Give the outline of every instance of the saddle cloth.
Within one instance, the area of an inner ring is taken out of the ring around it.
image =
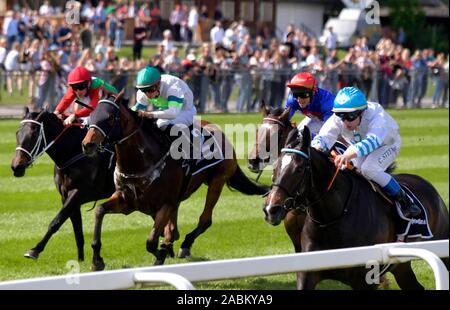
[[[430,229],[428,221],[427,213],[424,207],[417,197],[413,193],[409,188],[402,184],[401,185],[402,188],[409,197],[414,200],[415,204],[420,207],[422,211],[419,218],[410,219],[412,218],[406,218],[401,211],[399,203],[395,202],[397,212],[399,216],[397,222],[397,235],[398,241],[404,241],[409,238],[416,238],[429,239],[433,237],[433,235]]]
[[[218,164],[224,160],[222,149],[214,135],[203,127],[201,131],[194,127],[190,132],[190,141],[192,141],[191,145],[190,154],[192,156],[183,157],[182,166],[186,176],[193,176],[201,172]]]

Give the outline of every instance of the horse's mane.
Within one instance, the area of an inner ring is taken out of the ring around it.
[[[142,121],[142,129],[147,133],[151,134],[155,137],[157,141],[161,142],[163,146],[167,146],[169,142],[167,137],[165,137],[165,133],[156,125],[156,119],[142,118],[138,116],[138,113],[128,108],[127,109],[130,114],[139,125]]]

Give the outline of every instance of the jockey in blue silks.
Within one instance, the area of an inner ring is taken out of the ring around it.
[[[291,91],[287,98],[286,109],[291,107],[289,116],[289,120],[293,117],[296,111],[298,111],[306,116],[297,127],[301,131],[307,125],[313,136],[318,133],[323,124],[329,117],[333,115],[332,109],[335,96],[326,90],[317,87],[317,81],[311,73],[307,72],[302,72],[295,75],[287,86],[289,87]]]
[[[334,115],[327,120],[319,132],[311,142],[311,146],[322,151],[327,151],[332,147],[339,136],[351,144],[342,155],[337,155],[334,160],[336,167],[345,167],[349,161],[368,179],[379,184],[390,198],[399,202],[403,215],[408,218],[416,217],[421,213],[421,209],[408,197],[395,179],[386,170],[394,162],[400,151],[401,141],[398,124],[383,108],[378,102],[367,102],[366,98],[360,90],[354,87],[345,87],[339,91],[334,102],[333,110]]]

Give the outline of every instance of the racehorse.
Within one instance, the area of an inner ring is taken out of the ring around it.
[[[26,107],[23,119],[16,133],[16,151],[11,164],[14,176],[23,177],[26,169],[41,155],[45,152],[51,157],[55,164],[54,171],[54,181],[62,199],[62,208],[51,222],[46,233],[41,241],[33,248],[25,253],[24,257],[36,259],[44,249],[51,236],[56,233],[69,217],[72,223],[78,251],[78,260],[84,261],[84,241],[80,208],[82,204],[107,198],[114,192],[113,174],[115,161],[111,157],[113,153],[93,159],[88,158],[82,153],[81,142],[87,131],[76,125],[64,127],[62,121],[53,114],[44,110],[39,113],[31,113]]]
[[[309,130],[306,126],[300,138],[295,130],[289,135],[285,147],[279,157],[274,172],[274,180],[271,191],[267,196],[264,203],[265,220],[273,225],[278,225],[286,214],[285,202],[299,197],[307,211],[307,215],[302,234],[302,252],[351,247],[363,246],[396,241],[396,209],[384,198],[373,190],[370,183],[354,172],[348,170],[340,171],[332,183],[335,170],[334,165],[327,155],[310,147],[311,138]],[[449,239],[449,217],[445,203],[431,184],[417,175],[407,174],[399,174],[394,176],[399,183],[410,188],[425,208],[431,231],[433,235],[432,239]],[[297,287],[301,289],[313,289],[321,279],[334,279],[350,285],[354,289],[373,289],[377,285],[368,283],[364,280],[368,270],[360,266],[357,268],[312,272],[298,272]],[[391,271],[401,289],[424,289],[417,280],[409,262],[393,266]],[[446,262],[448,269],[448,258]]]
[[[297,127],[289,121],[289,117],[290,107],[286,110],[282,108],[268,109],[263,100],[260,107],[263,119],[262,124],[257,132],[256,142],[249,154],[248,159],[248,167],[251,172],[258,173],[257,181],[267,165],[271,165],[277,157],[282,147],[283,147],[290,132]],[[307,214],[299,209],[289,210],[284,219],[284,226],[286,231],[294,246],[295,252],[301,252],[301,233],[306,215]],[[275,142],[277,146],[272,146],[270,142]]]
[[[182,258],[190,255],[190,250],[196,238],[212,225],[212,212],[225,184],[245,194],[254,195],[261,195],[267,192],[268,188],[255,184],[248,179],[239,167],[231,144],[217,128],[211,124],[205,122],[201,125],[210,132],[216,132],[222,136],[221,150],[233,150],[232,155],[214,166],[190,177],[186,176],[179,161],[170,156],[170,143],[164,143],[166,136],[156,125],[155,120],[139,118],[136,113],[125,107],[121,102],[122,93],[115,101],[103,100],[91,116],[91,126],[83,142],[84,153],[94,156],[102,142],[106,141],[115,145],[117,158],[115,176],[116,190],[110,199],[96,208],[95,228],[92,245],[93,251],[92,270],[100,270],[104,269],[104,261],[100,255],[101,243],[101,227],[103,218],[106,213],[119,213],[128,214],[137,210],[151,216],[155,221],[146,243],[146,249],[156,257],[155,264],[163,264],[167,255],[173,258],[173,242],[179,238],[177,226],[177,213],[180,202],[186,199],[204,183],[208,186],[205,206],[196,228],[185,237],[178,254]],[[158,241],[160,236],[165,237],[158,250]]]

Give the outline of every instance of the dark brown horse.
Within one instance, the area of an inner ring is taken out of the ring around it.
[[[309,130],[306,126],[300,138],[294,130],[290,135],[275,166],[273,188],[264,201],[265,220],[273,225],[278,225],[286,214],[285,201],[299,196],[308,212],[302,232],[302,252],[372,245],[380,243],[396,242],[396,223],[397,217],[395,209],[389,202],[373,190],[368,182],[352,171],[346,170],[339,172],[332,186],[328,188],[335,171],[334,165],[327,155],[310,147],[311,138]],[[398,182],[410,188],[425,208],[433,238],[428,240],[449,239],[449,215],[444,202],[434,187],[430,183],[418,176],[409,174],[400,174],[394,176]],[[341,281],[355,289],[374,289],[376,284],[369,284],[364,280],[368,270],[360,266],[358,268],[313,272],[299,272],[297,282],[298,289],[313,289],[321,279],[333,279]],[[424,289],[417,280],[411,268],[411,264],[408,262],[393,266],[391,271],[401,289]]]
[[[270,109],[262,102],[260,109],[263,117],[262,124],[258,129],[256,137],[256,142],[249,154],[248,161],[248,167],[251,172],[258,173],[258,179],[266,165],[272,165],[277,158],[282,147],[283,147],[290,132],[297,127],[289,121],[289,116],[290,108],[286,110],[282,108]],[[286,231],[294,246],[295,252],[301,252],[301,233],[306,215],[305,212],[299,209],[293,209],[288,212],[284,219],[284,226]]]
[[[62,121],[53,114],[46,111],[38,113],[30,113],[26,108],[24,116],[16,133],[16,152],[12,160],[11,167],[16,177],[23,177],[26,169],[45,151],[52,158],[55,164],[54,173],[55,184],[61,196],[63,205],[61,209],[49,225],[47,232],[41,241],[33,248],[25,253],[25,257],[37,259],[51,237],[56,232],[69,217],[73,226],[78,252],[78,257],[80,261],[84,260],[84,241],[80,208],[82,204],[106,198],[110,196],[114,191],[113,174],[115,161],[111,160],[112,152],[93,159],[88,158],[82,153],[81,142],[87,131],[79,126],[64,127]]]
[[[261,195],[267,192],[268,188],[253,183],[244,175],[237,163],[234,151],[230,143],[220,131],[213,124],[203,123],[203,128],[220,134],[222,150],[232,150],[231,158],[227,158],[210,168],[187,178],[178,160],[171,157],[170,144],[164,143],[166,136],[157,127],[154,120],[146,119],[141,119],[133,112],[120,103],[121,95],[114,101],[102,101],[91,116],[91,126],[83,142],[83,147],[86,154],[94,155],[99,146],[106,140],[116,145],[117,162],[115,175],[116,191],[109,200],[96,208],[96,215],[94,237],[92,245],[93,249],[93,270],[102,270],[105,265],[100,255],[101,241],[101,226],[103,218],[106,213],[119,213],[128,214],[135,211],[139,211],[149,215],[154,219],[154,225],[149,235],[146,245],[147,250],[156,256],[156,264],[163,264],[167,255],[173,256],[173,242],[179,238],[177,227],[177,213],[180,202],[186,199],[204,183],[208,186],[205,206],[196,228],[188,234],[182,243],[178,256],[183,257],[190,255],[190,249],[196,238],[210,227],[212,223],[212,211],[218,200],[224,185],[227,184],[243,193],[253,195]],[[160,236],[165,237],[158,250],[158,241]]]

